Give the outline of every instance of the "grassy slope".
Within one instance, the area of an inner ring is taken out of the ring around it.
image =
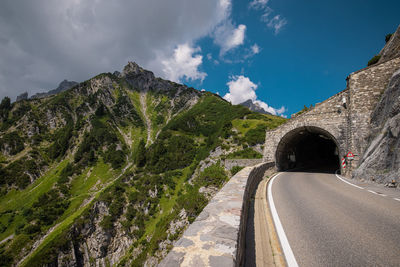
[[[31,207],[34,202],[38,199],[40,195],[50,190],[56,182],[58,177],[58,173],[65,167],[69,160],[64,160],[52,168],[43,176],[38,179],[33,183],[23,190],[12,190],[6,195],[0,198],[0,212],[11,211],[17,214],[14,219],[12,223],[8,225],[7,230],[0,235],[0,239],[3,239],[12,234],[15,230],[16,225],[24,221],[21,215],[23,209],[26,208]],[[7,214],[4,214],[0,217],[3,222],[5,215]]]
[[[240,117],[249,112],[240,107],[235,107],[214,96],[207,95],[192,109],[174,118],[167,128],[194,139],[196,144],[203,144],[203,148],[198,157],[202,158],[219,143],[219,139],[223,131],[223,125],[228,122],[232,122],[234,128],[238,129],[240,135],[245,135],[247,131],[256,127],[261,124],[265,125],[271,129],[282,121],[276,117],[264,117],[246,120]],[[53,224],[58,226],[44,240],[38,248],[24,261],[24,266],[29,266],[37,260],[43,252],[50,249],[54,241],[65,233],[74,222],[78,218],[84,213],[104,190],[112,185],[121,172],[122,168],[114,171],[100,159],[95,166],[83,170],[82,174],[74,178],[71,184],[71,204],[61,217]],[[24,220],[20,214],[24,207],[29,207],[37,200],[40,195],[50,190],[58,179],[60,171],[67,165],[69,159],[65,159],[51,168],[46,174],[38,179],[31,185],[21,191],[15,190],[0,198],[0,212],[11,209],[16,215],[12,223],[0,236],[0,241],[13,233],[17,224]],[[191,165],[181,170],[182,174],[174,178],[176,186],[173,191],[169,191],[170,197],[162,196],[160,200],[160,210],[146,224],[145,234],[142,239],[146,236],[155,234],[157,230],[157,224],[168,216],[176,204],[178,193],[184,189],[188,175],[192,172],[198,161],[193,161]],[[155,126],[151,134],[155,136],[158,131],[162,129],[163,124],[154,123],[161,112],[156,112],[155,101],[166,103],[168,98],[149,94],[147,100],[149,116]],[[146,138],[146,131],[140,127],[127,126],[121,128],[125,134],[130,134],[133,144],[131,148],[134,152],[139,139]],[[129,96],[139,115],[143,118],[140,107],[139,93],[135,91],[128,91]],[[9,214],[2,214],[0,220],[5,223],[9,219]],[[188,121],[195,121],[198,123],[193,127],[186,127]],[[95,197],[90,203],[82,204],[85,200]],[[161,113],[166,121],[167,113],[164,109]],[[204,148],[208,136],[208,145]],[[129,158],[128,162],[133,160]]]
[[[51,249],[53,242],[67,231],[72,224],[86,211],[87,211],[100,195],[103,192],[108,188],[113,185],[116,180],[126,171],[130,169],[130,165],[126,166],[127,168],[122,171],[112,173],[110,166],[107,165],[101,162],[95,166],[90,177],[100,177],[97,175],[101,175],[101,180],[106,181],[99,186],[100,190],[94,191],[89,201],[83,205],[83,200],[87,199],[85,196],[86,192],[82,195],[78,195],[74,198],[75,202],[75,205],[71,204],[70,208],[65,212],[56,225],[54,231],[48,234],[47,236],[37,249],[22,262],[21,266],[36,266],[35,262],[40,258],[43,251]]]

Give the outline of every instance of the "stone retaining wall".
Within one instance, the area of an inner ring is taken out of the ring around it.
[[[226,159],[224,162],[225,169],[230,170],[235,166],[242,166],[246,167],[249,166],[254,166],[263,162],[263,159]]]
[[[174,247],[168,255],[161,262],[158,266],[214,266],[218,267],[233,266],[239,266],[243,261],[245,242],[246,225],[249,206],[249,201],[258,184],[262,179],[265,172],[268,168],[275,167],[273,162],[259,164],[253,167],[246,167],[230,179],[228,183],[221,189],[184,233],[182,237],[174,244]]]

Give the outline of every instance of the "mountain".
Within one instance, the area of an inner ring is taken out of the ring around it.
[[[248,108],[252,111],[257,112],[264,114],[267,114],[272,115],[272,114],[268,112],[264,109],[257,103],[254,102],[250,99],[246,101],[240,104],[240,105],[244,106]]]
[[[265,130],[276,127],[286,121],[282,118],[253,112],[240,105],[232,105],[217,95],[158,78],[150,71],[144,69],[130,61],[120,73],[102,73],[69,89],[45,98],[27,99],[12,103],[6,96],[0,104],[0,266],[53,266],[110,265],[153,266],[165,256],[172,245],[232,174],[224,168],[224,160],[228,158],[240,158],[261,157],[260,150],[265,138]]]
[[[73,81],[63,80],[56,89],[54,89],[44,93],[38,93],[36,94],[31,97],[33,99],[38,98],[42,98],[57,94],[64,91],[69,89],[73,87],[78,84],[77,82]]]

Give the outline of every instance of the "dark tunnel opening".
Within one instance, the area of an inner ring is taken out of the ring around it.
[[[337,170],[340,170],[339,153],[339,149],[333,137],[329,133],[322,129],[315,127],[303,127],[293,130],[284,136],[278,146],[276,154],[276,162],[279,171],[295,171],[318,172],[333,173]]]

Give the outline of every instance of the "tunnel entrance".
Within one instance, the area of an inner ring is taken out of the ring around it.
[[[339,149],[336,140],[329,132],[317,127],[301,127],[287,133],[281,140],[278,145],[276,153],[276,163],[279,171],[287,171],[291,170],[296,171],[301,171],[322,172],[333,173],[340,168],[339,155]]]

